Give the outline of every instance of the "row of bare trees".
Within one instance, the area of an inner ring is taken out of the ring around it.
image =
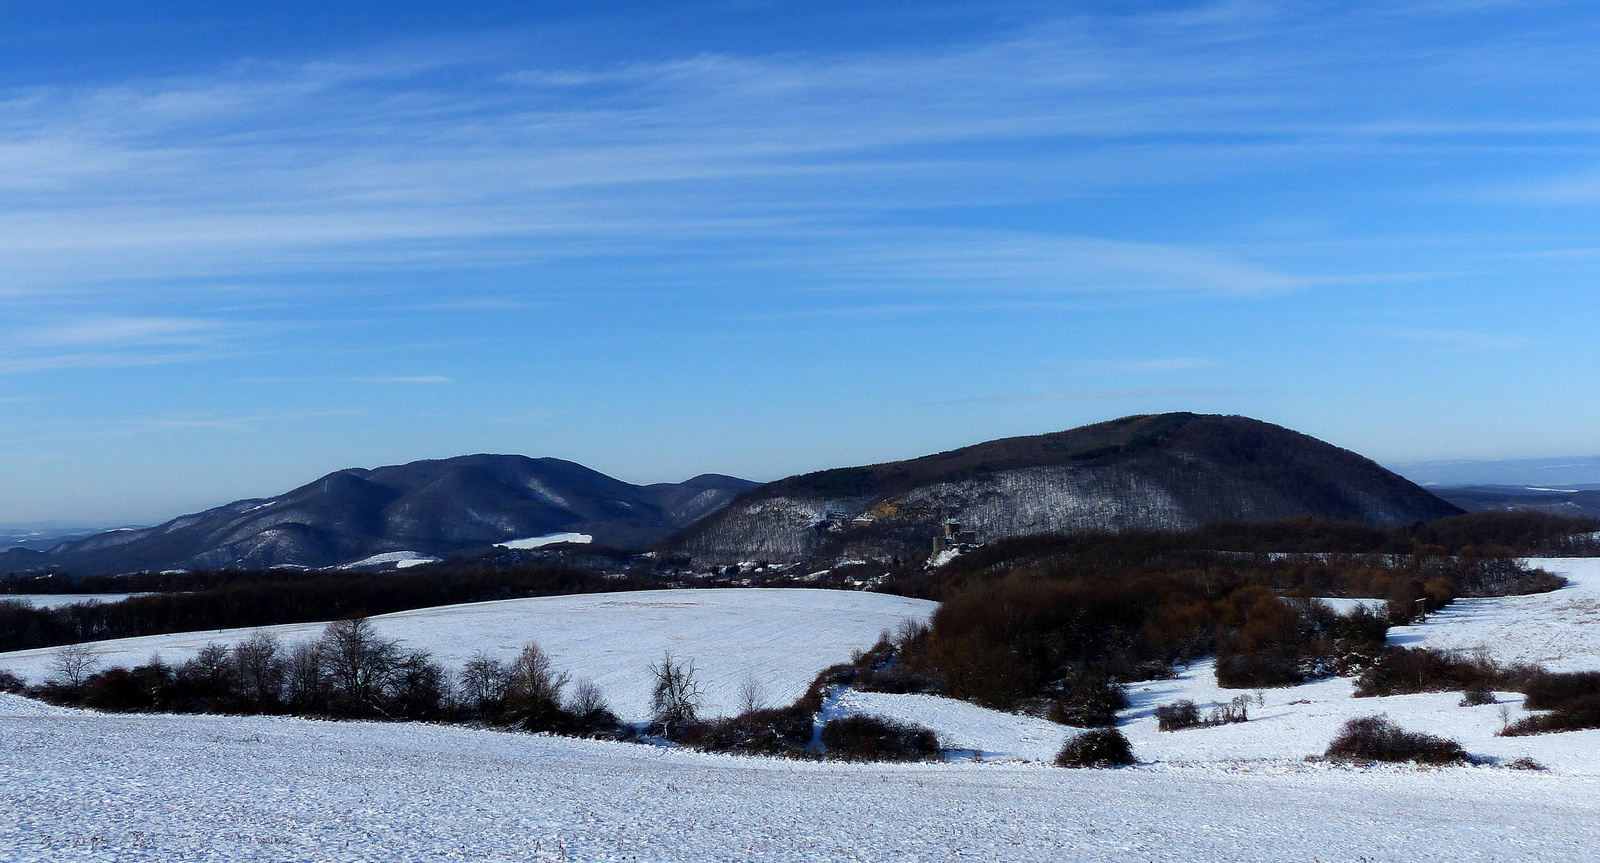
[[[156,657],[138,667],[100,669],[98,656],[89,645],[68,645],[55,651],[50,682],[33,692],[55,702],[119,711],[283,713],[334,717],[474,721],[529,730],[592,735],[646,732],[669,736],[696,722],[704,693],[693,663],[667,654],[652,666],[652,719],[646,729],[627,729],[611,711],[599,687],[591,680],[573,681],[538,644],[530,643],[509,663],[480,651],[453,678],[424,651],[404,649],[398,640],[382,638],[365,618],[355,618],[329,623],[319,638],[287,646],[271,633],[258,633],[231,647],[210,643],[182,665],[170,666]],[[759,685],[746,681],[743,699],[759,699]]]

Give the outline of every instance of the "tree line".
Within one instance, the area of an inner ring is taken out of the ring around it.
[[[232,646],[211,643],[183,663],[169,664],[156,657],[134,668],[102,668],[90,644],[65,645],[54,651],[49,680],[28,688],[16,677],[0,671],[0,691],[20,692],[59,705],[115,712],[270,714],[343,719],[448,722],[623,741],[657,739],[715,752],[856,760],[925,760],[941,753],[937,737],[927,729],[873,716],[854,715],[817,720],[826,696],[849,680],[838,676],[839,665],[822,673],[794,704],[769,708],[754,677],[741,687],[741,712],[726,718],[701,717],[704,688],[694,664],[667,653],[648,667],[650,718],[638,725],[620,721],[593,680],[573,681],[537,643],[527,643],[510,662],[479,651],[453,675],[427,653],[381,637],[367,618],[349,618],[328,623],[319,638],[289,645],[270,633],[258,632]],[[884,649],[881,643],[874,654],[856,656],[857,663],[868,663]]]
[[[0,652],[109,639],[212,629],[243,628],[368,616],[441,605],[528,597],[661,588],[674,585],[655,579],[605,574],[557,566],[528,566],[427,574],[407,571],[373,574],[315,572],[272,574],[273,578],[244,577],[240,574],[198,574],[193,583],[214,585],[189,591],[136,596],[118,602],[77,604],[47,610],[0,596]]]

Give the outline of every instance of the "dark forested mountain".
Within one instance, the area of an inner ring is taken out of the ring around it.
[[[743,492],[732,504],[666,541],[662,547],[708,561],[828,562],[926,552],[946,521],[955,521],[978,542],[1034,533],[1140,529],[1179,530],[1222,519],[1268,519],[1308,515],[1384,524],[1407,524],[1460,514],[1462,510],[1362,456],[1282,427],[1242,417],[1176,413],[1130,417],[1052,434],[999,440],[906,461],[824,471],[784,479]]]
[[[278,497],[238,501],[149,528],[111,531],[60,544],[46,552],[15,548],[0,555],[0,572],[55,567],[78,575],[166,569],[261,568],[284,564],[317,567],[337,565],[388,552],[409,551],[443,557],[513,539],[567,532],[589,534],[596,543],[640,549],[718,509],[754,483],[726,476],[703,475],[682,483],[635,486],[565,460],[507,455],[472,455],[371,469],[341,470]]]

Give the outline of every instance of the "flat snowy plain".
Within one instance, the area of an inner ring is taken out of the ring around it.
[[[828,706],[832,713],[871,712],[911,718],[935,728],[966,760],[944,764],[872,766],[714,756],[654,747],[412,724],[337,723],[275,718],[107,715],[57,709],[7,695],[0,699],[0,860],[962,860],[1451,860],[1594,860],[1600,836],[1600,731],[1499,739],[1500,706],[1460,707],[1455,693],[1354,700],[1348,679],[1266,691],[1247,724],[1159,733],[1150,714],[1155,704],[1188,697],[1204,705],[1239,694],[1216,687],[1209,663],[1197,663],[1177,679],[1136,685],[1123,725],[1142,764],[1122,771],[1072,771],[1045,765],[1071,729],[929,696],[847,693]],[[888,618],[928,613],[932,606],[862,607],[892,597],[805,591],[713,591],[717,596],[802,597],[794,635],[776,636],[782,613],[699,606],[692,592],[561,599],[644,602],[619,616],[659,615],[648,638],[738,645],[744,664],[807,679],[848,647],[797,648],[837,615],[870,641]],[[1549,560],[1540,564],[1573,578],[1573,586],[1545,596],[1476,601],[1474,613],[1442,614],[1396,634],[1396,640],[1472,650],[1482,643],[1504,659],[1556,651],[1562,668],[1600,668],[1600,642],[1591,610],[1600,593],[1600,560]],[[1530,755],[1551,768],[1536,773],[1495,766],[1346,768],[1310,762],[1347,717],[1385,712],[1405,727],[1449,735],[1492,762]],[[509,616],[503,611],[485,618],[416,616],[387,633],[452,656],[478,626]],[[606,645],[637,638],[631,629],[562,642],[550,614],[535,632],[507,631],[508,651],[530,633],[572,666],[600,667]],[[1519,694],[1499,693],[1509,716],[1521,715]],[[597,625],[574,610],[574,631]]]
[[[739,689],[747,677],[757,678],[771,703],[788,703],[800,695],[821,668],[849,660],[853,650],[870,648],[884,629],[893,629],[906,619],[926,621],[936,603],[881,594],[803,589],[717,589],[630,592],[522,599],[427,608],[374,617],[371,621],[381,637],[399,639],[405,647],[427,650],[448,669],[456,672],[478,650],[510,661],[527,642],[538,642],[572,678],[594,680],[620,717],[632,720],[647,719],[651,678],[647,669],[670,649],[676,657],[694,662],[705,689],[705,713],[712,716],[735,711]],[[209,643],[236,644],[258,631],[272,632],[290,643],[317,637],[324,623],[218,630],[92,642],[90,646],[106,665],[137,666],[155,653],[171,664],[184,661]],[[53,649],[0,653],[0,667],[36,683],[49,677]]]

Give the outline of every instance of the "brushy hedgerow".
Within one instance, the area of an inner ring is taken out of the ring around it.
[[[813,713],[792,707],[750,710],[733,717],[703,721],[684,729],[679,742],[705,751],[798,758],[816,757],[808,748],[814,733]]]
[[[920,761],[936,759],[942,753],[937,736],[933,731],[922,726],[872,715],[855,715],[829,720],[821,729],[821,740],[830,759],[857,761]]]
[[[1131,765],[1136,763],[1129,740],[1116,728],[1096,728],[1069,737],[1055,758],[1056,766],[1074,768],[1105,768]]]
[[[1600,672],[1563,673],[1539,673],[1529,679],[1522,689],[1526,696],[1524,706],[1529,709],[1551,712],[1526,717],[1507,727],[1502,733],[1507,736],[1519,736],[1543,733],[1600,728]]]
[[[1520,665],[1502,666],[1486,656],[1461,656],[1437,649],[1392,647],[1386,650],[1380,660],[1360,676],[1354,695],[1362,697],[1433,692],[1505,689],[1517,689],[1538,672],[1536,668]]]
[[[1408,731],[1395,724],[1383,715],[1353,718],[1348,721],[1330,744],[1325,754],[1328,759],[1355,763],[1378,762],[1411,762],[1434,765],[1467,763],[1468,755],[1456,741],[1424,733]]]
[[[1202,716],[1195,702],[1187,699],[1157,706],[1154,711],[1160,731],[1174,731],[1192,728],[1212,727],[1249,721],[1248,708],[1250,697],[1246,695],[1239,695],[1226,704],[1215,705],[1208,715]]]
[[[1073,675],[1062,685],[1060,694],[1053,699],[1046,713],[1047,718],[1064,725],[1086,728],[1114,726],[1117,721],[1117,711],[1130,706],[1124,687],[1111,680],[1107,675],[1090,670]]]

